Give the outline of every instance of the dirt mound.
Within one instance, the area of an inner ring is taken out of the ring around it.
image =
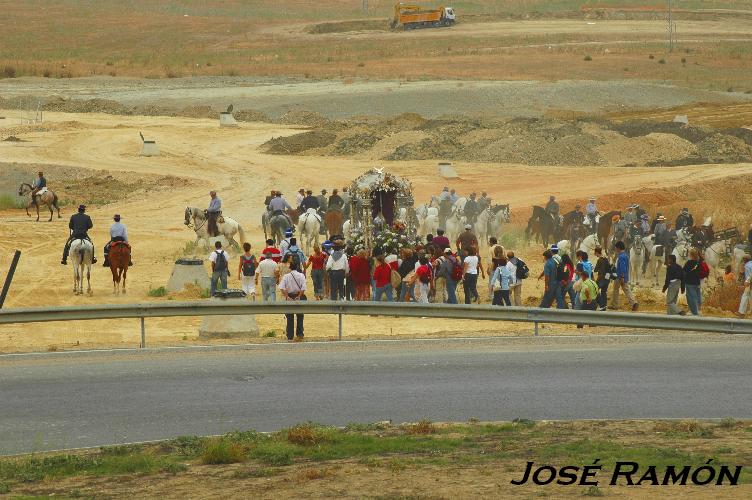
[[[211,106],[197,106],[190,106],[186,107],[181,110],[180,115],[181,116],[192,118],[202,118],[219,119],[219,111],[214,110]]]
[[[385,19],[377,20],[359,20],[321,23],[307,26],[304,30],[306,33],[313,34],[342,33],[358,31],[388,31],[388,21]]]
[[[286,137],[274,138],[264,144],[266,152],[272,154],[300,154],[313,149],[326,147],[334,143],[337,137],[336,134],[329,132],[314,130]]]
[[[372,134],[362,133],[345,137],[337,142],[334,147],[332,153],[338,156],[346,156],[360,153],[371,149],[380,139],[380,138]]]
[[[625,165],[645,163],[653,164],[670,163],[689,157],[694,157],[698,150],[692,143],[673,134],[659,133],[651,133],[645,136],[637,137],[625,137],[613,140],[603,145],[595,147],[595,151],[610,165]]]
[[[698,153],[700,157],[705,159],[710,163],[723,163],[746,162],[752,161],[752,147],[743,140],[737,137],[717,133],[705,139],[697,145]]]
[[[322,127],[327,125],[330,121],[325,117],[318,113],[302,110],[291,110],[284,114],[278,121],[281,124],[302,125],[312,127]]]
[[[13,135],[11,135],[2,140],[5,142],[27,142]]]
[[[65,99],[59,98],[44,103],[42,107],[43,111],[57,112],[80,113],[97,113],[120,114],[128,114],[129,108],[115,101],[111,100],[97,98],[87,100]]]
[[[652,133],[658,133],[673,134],[695,144],[702,141],[715,132],[712,128],[687,125],[681,123],[671,122],[660,122],[644,120],[630,120],[625,122],[616,124],[611,124],[610,128],[619,132],[628,137],[638,137],[645,136]]]
[[[237,121],[248,122],[267,122],[271,121],[269,117],[264,113],[259,111],[253,110],[242,110],[233,112],[233,115]]]

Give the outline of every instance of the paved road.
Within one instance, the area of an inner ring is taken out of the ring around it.
[[[391,419],[396,423],[426,418],[436,421],[464,421],[473,416],[484,420],[620,418],[752,418],[750,359],[752,355],[752,340],[716,340],[709,342],[674,343],[629,341],[568,344],[552,340],[520,346],[506,341],[332,345],[281,345],[247,350],[117,355],[95,354],[33,358],[0,356],[0,453],[5,454],[166,438],[186,434],[215,434],[237,429],[273,430],[308,420],[337,425]]]

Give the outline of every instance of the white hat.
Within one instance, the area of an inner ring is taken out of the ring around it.
[[[473,227],[469,224],[467,224],[463,227],[467,230],[469,230]]]

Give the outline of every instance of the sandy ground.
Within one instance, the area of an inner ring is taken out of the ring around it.
[[[337,158],[271,156],[260,153],[257,146],[271,138],[298,131],[292,127],[270,124],[245,123],[236,129],[220,129],[213,120],[160,117],[121,117],[93,114],[48,114],[44,118],[47,123],[57,124],[52,131],[22,133],[23,143],[0,143],[0,156],[10,162],[73,166],[87,169],[135,172],[141,174],[170,174],[192,180],[203,187],[177,187],[168,192],[144,193],[113,205],[93,206],[89,211],[96,226],[92,233],[100,257],[112,215],[119,212],[128,226],[136,264],[129,273],[127,296],[112,296],[110,271],[95,266],[92,279],[94,297],[72,296],[72,269],[58,264],[72,209],[64,208],[64,219],[35,223],[19,210],[0,212],[0,269],[6,270],[14,248],[22,249],[23,254],[6,307],[138,302],[148,300],[147,289],[165,285],[172,270],[172,263],[194,234],[182,224],[185,206],[207,206],[209,189],[216,189],[223,200],[225,214],[240,220],[255,250],[263,243],[260,221],[263,196],[272,188],[280,188],[290,197],[301,185],[317,189],[343,186],[372,165],[369,161]],[[548,168],[458,163],[461,179],[452,183],[459,193],[485,188],[494,199],[520,209],[546,200],[552,175],[578,179],[574,183],[561,185],[552,191],[562,199],[585,198],[593,192],[603,194],[639,190],[659,184],[683,184],[752,172],[752,164],[649,169],[585,168],[559,167]],[[138,341],[137,321],[119,321],[21,326],[11,325],[0,328],[0,350],[57,349],[71,346],[120,345],[134,346]],[[345,334],[368,332],[375,335],[408,334],[426,335],[441,332],[486,332],[499,335],[529,332],[531,327],[437,320],[406,321],[397,319],[347,318]],[[437,176],[434,161],[391,162],[387,168],[412,180],[419,203],[440,190],[445,181]],[[199,319],[149,319],[147,328],[150,344],[191,342],[196,339]],[[328,338],[336,334],[336,319],[319,316],[308,321],[307,336]],[[157,140],[164,154],[158,158],[137,157],[140,146],[139,131]],[[282,327],[279,318],[259,317],[261,333]],[[538,249],[521,251],[523,257],[535,271],[540,268]],[[539,296],[541,292],[530,283],[523,294]],[[48,174],[50,188],[66,181]],[[505,172],[515,172],[515,184],[505,182]],[[239,286],[234,278],[230,286]]]

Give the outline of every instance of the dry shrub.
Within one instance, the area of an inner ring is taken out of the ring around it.
[[[300,481],[308,481],[322,479],[333,476],[333,471],[326,469],[322,469],[310,468],[302,471],[298,479]]]
[[[638,287],[633,289],[635,300],[642,305],[654,305],[662,303],[664,299],[663,295],[651,288],[646,288]]]
[[[735,283],[730,285],[716,286],[708,289],[704,295],[703,300],[703,306],[706,307],[719,309],[724,311],[733,312],[737,311],[739,306],[741,295],[744,289],[740,284]]]
[[[293,444],[304,446],[311,446],[320,444],[330,440],[332,430],[313,424],[307,423],[294,426],[287,430],[287,441]]]
[[[423,419],[417,423],[410,426],[408,430],[409,434],[423,435],[432,434],[436,433],[437,429],[435,425],[429,420]]]
[[[17,71],[15,67],[8,65],[6,65],[3,69],[3,76],[6,78],[15,78],[17,73]]]

